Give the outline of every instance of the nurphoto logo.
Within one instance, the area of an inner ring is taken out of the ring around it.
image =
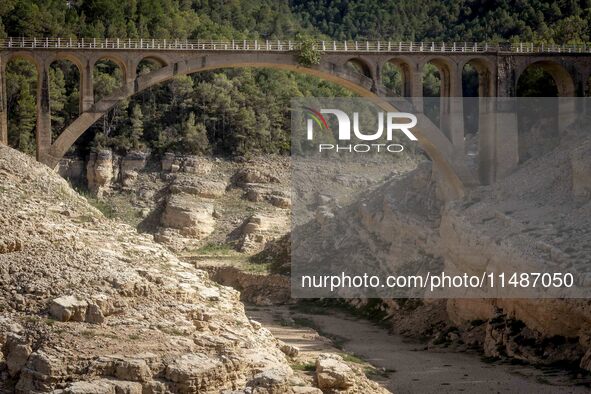
[[[360,117],[359,112],[353,112],[353,133],[355,138],[361,141],[377,141],[383,137],[384,127],[386,130],[386,141],[393,141],[393,136],[395,131],[401,131],[409,140],[413,141],[417,140],[416,136],[409,130],[417,125],[417,117],[411,113],[401,112],[377,112],[377,119],[378,123],[376,132],[370,133],[363,133],[360,126]],[[307,116],[307,140],[314,140],[314,124],[322,131],[331,131],[327,121],[323,114],[333,115],[336,119],[338,124],[338,141],[351,142],[351,121],[349,116],[345,111],[333,108],[316,110],[310,107],[305,106],[304,109]],[[380,152],[384,151],[392,153],[399,153],[404,150],[404,146],[396,143],[389,144],[385,143],[377,143],[341,144],[319,143],[318,148],[319,152],[328,151],[361,153],[370,152]]]

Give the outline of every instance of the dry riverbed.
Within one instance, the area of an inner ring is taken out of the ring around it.
[[[486,362],[476,354],[458,353],[443,349],[427,351],[424,344],[409,341],[399,336],[389,335],[385,329],[363,319],[359,319],[341,311],[328,309],[322,311],[302,309],[296,306],[247,306],[247,315],[252,319],[259,321],[279,339],[300,349],[300,354],[293,367],[306,373],[310,363],[319,353],[328,352],[340,353],[344,359],[363,368],[368,376],[389,390],[396,393],[473,392],[506,392],[569,393],[589,392],[588,388],[576,385],[567,374],[558,370],[543,370],[528,366]]]

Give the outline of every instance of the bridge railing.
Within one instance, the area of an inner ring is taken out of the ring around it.
[[[272,51],[283,52],[297,50],[300,46],[300,42],[289,40],[198,40],[176,39],[116,39],[83,38],[79,39],[69,38],[10,38],[0,39],[0,49],[61,49],[124,50],[164,50],[187,51]],[[591,46],[583,44],[579,45],[550,45],[526,43],[497,44],[458,42],[447,43],[441,42],[348,41],[317,41],[314,45],[316,49],[325,52],[355,52],[388,53],[405,52],[456,53],[499,52],[522,53],[591,53]]]

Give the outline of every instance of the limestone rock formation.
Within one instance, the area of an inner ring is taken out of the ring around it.
[[[214,229],[215,221],[213,217],[214,207],[212,203],[194,198],[193,196],[185,194],[174,194],[169,196],[161,220],[161,224],[165,227],[177,229],[185,236],[189,236],[201,238],[211,233]]]
[[[402,177],[393,177],[343,209],[331,209],[332,194],[319,189],[323,182],[309,182],[311,191],[302,191],[297,196],[306,202],[293,205],[298,210],[296,218],[309,217],[300,227],[292,253],[310,257],[310,264],[347,261],[363,261],[365,270],[390,275],[394,266],[406,273],[418,274],[433,270],[465,273],[500,272],[576,272],[578,287],[584,290],[591,285],[588,263],[591,252],[591,204],[589,198],[589,158],[590,136],[584,134],[563,138],[559,144],[524,162],[512,174],[493,185],[472,188],[465,198],[454,201],[445,201],[439,176],[429,163],[422,164],[414,171]],[[471,299],[460,297],[434,305],[427,301],[418,303],[412,313],[405,313],[405,303],[383,300],[379,311],[392,319],[393,323],[432,336],[438,342],[462,342],[461,346],[478,347],[490,356],[514,358],[534,363],[567,362],[589,367],[588,350],[591,346],[588,333],[591,328],[591,305],[587,299],[557,297],[544,299],[509,297],[507,289],[502,291],[505,298],[485,298],[474,292]],[[301,182],[334,169],[322,167],[322,163],[310,163],[310,170]],[[339,225],[343,239],[335,239],[335,225]],[[413,327],[396,316],[401,316],[415,323]],[[435,319],[420,319],[422,313]],[[311,251],[314,242],[321,247]]]
[[[129,152],[126,156],[121,159],[120,169],[121,181],[124,187],[132,187],[135,183],[138,177],[138,173],[144,169],[147,163],[149,157],[149,153],[145,152]]]
[[[200,197],[212,199],[218,198],[223,196],[227,186],[224,182],[208,180],[193,176],[183,174],[177,176],[170,188],[171,193],[175,194],[184,193]]]
[[[87,165],[87,177],[88,187],[91,192],[100,197],[102,196],[104,192],[110,189],[113,179],[116,179],[116,175],[114,174],[113,155],[110,150],[99,150],[101,151],[91,153]]]
[[[285,215],[273,217],[256,214],[246,219],[240,227],[240,237],[238,245],[238,250],[242,252],[254,252],[262,250],[267,242],[274,239],[274,237],[280,230],[288,227],[288,223],[289,217]]]
[[[176,173],[180,171],[197,175],[205,175],[209,174],[213,166],[211,162],[206,158],[198,156],[184,156],[176,155],[171,152],[166,152],[161,161],[161,167],[162,171]]]

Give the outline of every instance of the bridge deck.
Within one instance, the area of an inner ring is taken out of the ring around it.
[[[205,51],[263,51],[284,52],[296,50],[300,47],[300,42],[289,40],[198,40],[176,39],[117,39],[83,38],[79,39],[71,38],[11,38],[0,39],[0,49],[50,49],[127,50]],[[417,52],[436,53],[483,53],[487,52],[498,53],[591,53],[591,46],[583,45],[535,45],[531,43],[511,43],[501,44],[454,42],[450,43],[440,42],[348,41],[316,41],[315,48],[324,52],[360,52],[383,53]]]

